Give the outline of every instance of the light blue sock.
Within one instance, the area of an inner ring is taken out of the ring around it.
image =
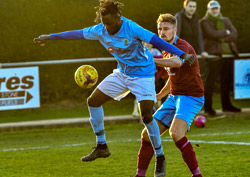
[[[145,124],[145,125],[148,131],[149,137],[151,141],[153,148],[154,146],[155,153],[157,157],[162,155],[164,154],[163,151],[161,143],[161,140],[159,128],[156,121],[153,119],[151,123]]]
[[[93,130],[96,135],[96,138],[97,144],[106,144],[106,139],[104,129],[104,114],[102,106],[98,107],[90,107],[89,105],[90,120]]]

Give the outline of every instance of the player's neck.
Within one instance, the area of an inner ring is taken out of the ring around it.
[[[174,44],[175,38],[176,40],[176,35],[174,35],[173,39],[168,43],[173,44]]]

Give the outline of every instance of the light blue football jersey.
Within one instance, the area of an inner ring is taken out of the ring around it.
[[[86,39],[95,40],[99,40],[104,47],[117,59],[118,65],[118,69],[123,73],[131,77],[153,77],[155,73],[156,67],[154,62],[153,57],[149,50],[144,46],[143,41],[149,43],[151,39],[155,34],[143,28],[134,22],[124,17],[121,17],[122,21],[122,25],[120,29],[117,33],[113,35],[109,35],[102,23],[89,27],[83,29],[83,37]]]

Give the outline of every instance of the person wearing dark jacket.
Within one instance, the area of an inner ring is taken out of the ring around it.
[[[178,36],[183,39],[190,43],[193,48],[195,49],[196,53],[198,53],[200,52],[202,57],[206,58],[208,55],[206,51],[205,53],[202,35],[200,27],[199,18],[197,14],[195,13],[197,8],[197,4],[196,0],[184,0],[183,7],[183,8],[180,12],[176,13],[175,18],[176,16],[177,22],[177,36]]]
[[[233,59],[228,59],[222,58],[222,54],[233,54],[238,57],[238,52],[236,46],[234,42],[237,37],[237,30],[232,24],[228,17],[223,17],[220,11],[220,4],[216,1],[213,0],[208,3],[206,15],[200,20],[201,28],[203,33],[205,50],[207,51],[209,55],[215,55],[219,56],[219,59],[206,59],[205,62],[206,71],[205,86],[205,99],[204,110],[208,115],[215,116],[216,114],[215,110],[212,107],[212,99],[214,88],[215,81],[219,76],[220,80],[220,89],[222,108],[223,112],[239,112],[242,110],[233,106],[230,99],[230,90],[232,85],[233,75]]]

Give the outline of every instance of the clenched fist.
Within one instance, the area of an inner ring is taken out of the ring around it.
[[[195,56],[193,54],[189,54],[183,53],[185,54],[181,55],[182,60],[183,58],[183,63],[186,63],[191,65],[194,64],[195,60]]]
[[[47,41],[50,40],[50,36],[48,35],[41,35],[37,38],[34,38],[33,41],[35,44],[41,44],[39,45],[44,46]]]

